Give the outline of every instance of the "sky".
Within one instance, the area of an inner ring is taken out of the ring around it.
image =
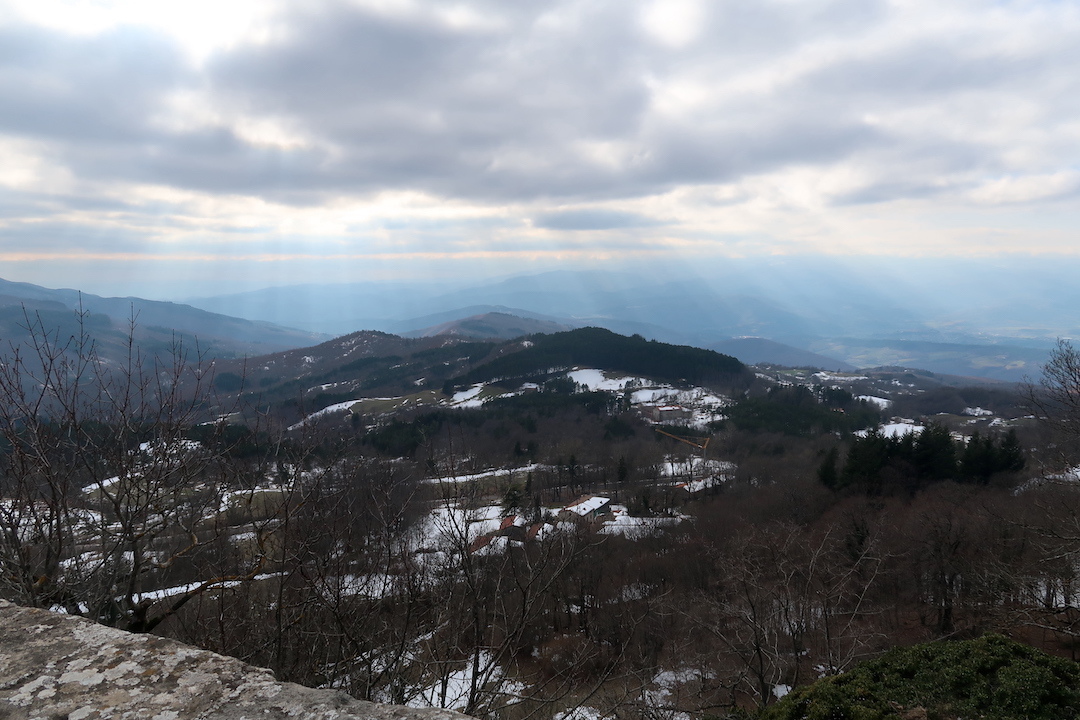
[[[298,283],[505,276],[531,269],[679,264],[699,273],[727,258],[782,256],[949,258],[1052,257],[1071,262],[1080,254],[1080,6],[1069,1],[868,0],[552,0],[548,2],[421,0],[0,0],[0,278],[106,294],[171,299]]]

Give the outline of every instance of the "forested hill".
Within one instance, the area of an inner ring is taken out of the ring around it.
[[[622,336],[602,328],[588,327],[554,334],[531,336],[519,351],[503,355],[455,379],[457,384],[469,384],[503,378],[517,378],[546,373],[552,369],[585,366],[646,376],[656,380],[697,384],[728,383],[752,380],[749,369],[736,358],[709,350],[646,340],[640,336]]]
[[[144,355],[168,354],[179,340],[215,359],[255,355],[304,346],[326,339],[324,335],[214,313],[177,303],[148,300],[134,297],[110,298],[68,289],[57,290],[0,279],[0,336],[6,345],[32,347],[48,336],[63,344],[70,337],[78,338],[84,334],[94,342],[97,353],[106,360],[122,362],[129,351],[128,341],[132,339]]]

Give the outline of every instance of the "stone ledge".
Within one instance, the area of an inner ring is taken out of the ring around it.
[[[312,720],[468,720],[467,716],[444,710],[423,710],[359,701],[339,691],[314,689],[276,681],[270,672],[224,656],[151,635],[133,634],[93,623],[85,619],[17,606],[0,600],[0,718],[17,720],[257,720],[296,718]]]

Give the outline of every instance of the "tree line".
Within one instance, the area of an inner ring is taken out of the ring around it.
[[[836,446],[829,450],[818,469],[818,479],[827,487],[834,490],[853,490],[874,494],[904,492],[913,492],[931,483],[947,480],[985,485],[998,476],[1015,477],[1028,463],[1015,428],[1001,435],[974,433],[969,437],[957,438],[943,425],[931,422],[920,430],[888,435],[878,428],[871,429],[851,442],[841,467],[839,460],[840,452]]]

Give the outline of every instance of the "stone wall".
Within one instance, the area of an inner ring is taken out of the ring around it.
[[[0,601],[0,718],[14,720],[196,720],[276,720],[287,718],[314,720],[468,720],[466,716],[443,710],[421,710],[358,701],[338,691],[313,689],[276,681],[270,672],[233,659],[151,635],[132,634],[75,617],[21,607]]]

